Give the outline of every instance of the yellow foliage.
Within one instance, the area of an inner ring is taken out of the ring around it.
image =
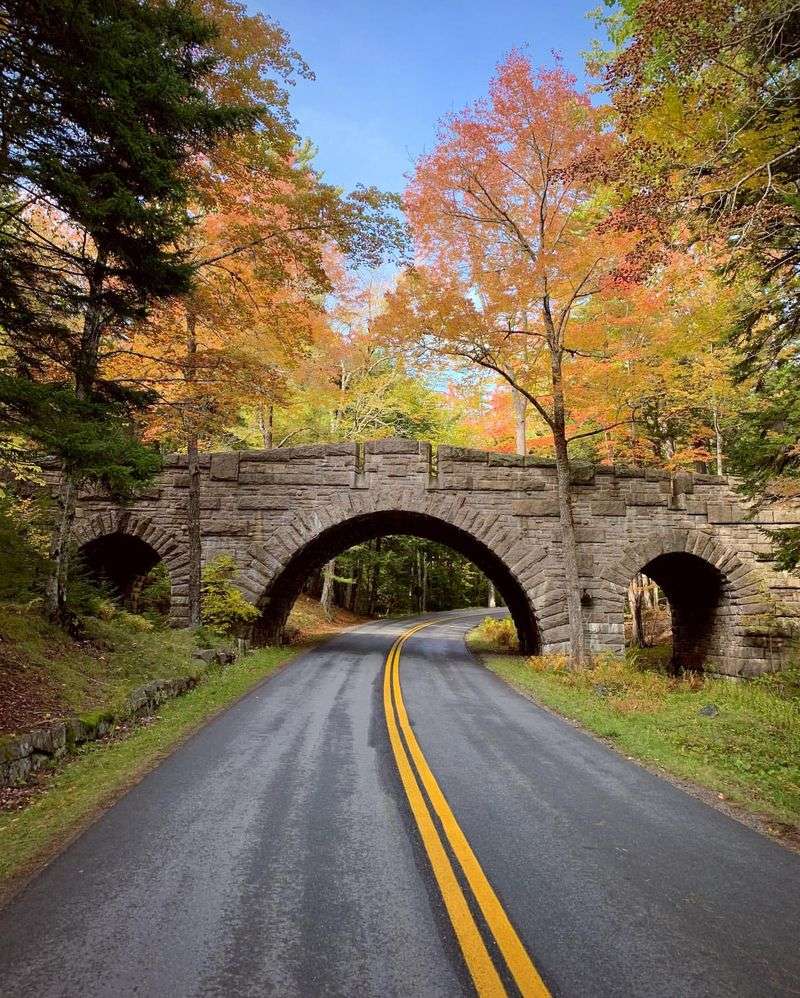
[[[700,673],[691,673],[678,677],[649,668],[634,655],[623,656],[607,653],[596,656],[592,669],[584,670],[571,670],[566,656],[557,654],[553,655],[534,656],[528,659],[528,664],[533,671],[557,676],[560,684],[568,688],[590,692],[599,697],[605,698],[609,707],[622,714],[632,713],[653,712],[663,706],[664,697],[670,692],[697,692],[703,689],[708,680]]]
[[[508,651],[516,651],[520,648],[516,628],[512,619],[508,617],[502,618],[487,616],[476,630],[479,639],[499,650]]]

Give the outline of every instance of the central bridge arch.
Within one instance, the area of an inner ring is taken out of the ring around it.
[[[467,558],[480,569],[493,584],[504,600],[516,626],[522,652],[534,654],[540,651],[541,641],[534,611],[524,586],[504,560],[491,548],[471,532],[429,513],[407,510],[385,509],[354,514],[320,530],[297,547],[284,564],[275,571],[257,602],[262,612],[254,628],[254,640],[260,644],[275,643],[280,640],[287,617],[307,578],[329,561],[355,545],[386,535],[411,535],[443,544]]]

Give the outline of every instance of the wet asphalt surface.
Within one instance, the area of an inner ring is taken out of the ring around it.
[[[343,634],[294,661],[198,733],[116,804],[0,912],[0,996],[426,996],[470,994],[471,986],[396,774],[383,716],[382,669],[391,641],[411,622],[374,623]],[[401,676],[405,702],[419,742],[479,860],[554,996],[800,996],[800,858],[651,774],[520,696],[477,663],[463,646],[469,623],[462,611],[412,637],[402,653]]]

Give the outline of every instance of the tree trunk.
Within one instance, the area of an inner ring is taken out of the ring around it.
[[[489,580],[488,587],[488,597],[487,604],[488,608],[496,608],[496,593],[494,584]]]
[[[188,614],[190,627],[201,623],[201,573],[202,547],[200,517],[200,473],[198,457],[199,445],[198,434],[193,424],[194,414],[190,411],[188,415],[187,440],[188,474],[187,519],[188,559]],[[197,345],[196,332],[196,314],[188,309],[186,314],[187,336],[187,354],[185,375],[187,382],[192,383],[196,380],[196,362]]]
[[[578,546],[573,513],[568,446],[566,436],[566,417],[561,365],[561,351],[557,346],[556,336],[551,324],[551,373],[553,392],[553,417],[552,430],[555,449],[559,512],[563,548],[562,559],[564,570],[572,665],[577,669],[590,665],[591,658],[583,622],[578,561]]]
[[[723,475],[722,439],[719,423],[718,412],[715,404],[713,411],[713,425],[715,436],[715,445],[716,471],[717,475]]]
[[[422,560],[421,587],[421,612],[427,612],[427,606],[428,572],[428,563],[425,551],[423,551],[421,556]]]
[[[375,616],[377,605],[378,588],[380,575],[380,557],[382,546],[382,540],[379,536],[374,543],[375,561],[373,567],[370,589],[368,612],[369,616]]]
[[[54,529],[50,545],[50,556],[53,566],[46,583],[45,594],[45,610],[50,619],[59,623],[66,623],[67,618],[66,605],[71,532],[75,517],[77,486],[70,476],[65,476],[62,482],[59,496],[60,514],[57,525]]]
[[[354,566],[353,577],[354,581],[351,586],[350,595],[350,610],[355,613],[357,612],[362,585],[362,563],[361,559],[356,559]]]
[[[644,629],[643,616],[645,589],[644,581],[640,573],[632,581],[628,590],[628,600],[631,613],[632,626],[631,639],[631,644],[636,647],[646,647],[646,638]]]
[[[264,449],[272,449],[274,445],[273,429],[274,413],[274,408],[271,404],[266,407],[260,405],[258,414],[259,426],[261,432],[263,445]]]
[[[81,486],[81,477],[73,473],[64,473],[59,498],[61,510],[57,525],[52,535],[49,552],[52,568],[45,587],[45,610],[49,617],[57,623],[66,624],[68,615],[66,607],[71,538],[76,512],[77,496]],[[99,360],[99,352],[103,326],[102,302],[107,254],[105,249],[100,249],[92,262],[87,274],[88,294],[80,345],[74,364],[75,392],[78,398],[91,400],[94,390]]]
[[[79,398],[88,399],[92,397],[98,370],[100,344],[103,330],[102,300],[107,252],[101,248],[92,264],[87,279],[88,287],[87,300],[79,353],[75,360],[75,389]]]
[[[526,420],[527,400],[522,393],[512,388],[512,398],[515,426],[515,450],[518,455],[525,455],[527,451],[526,428]]]
[[[329,620],[332,616],[333,602],[333,592],[335,569],[335,559],[331,559],[325,566],[323,570],[323,584],[320,602],[325,615]]]

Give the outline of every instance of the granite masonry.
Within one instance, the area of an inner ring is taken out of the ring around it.
[[[567,629],[555,472],[551,461],[390,439],[363,444],[315,445],[259,451],[213,453],[201,456],[203,558],[229,552],[239,565],[238,586],[263,611],[253,636],[265,642],[278,638],[289,610],[308,573],[353,544],[387,533],[410,533],[444,542],[472,559],[494,582],[508,603],[527,651],[553,652],[566,649]],[[800,523],[800,510],[766,511],[752,517],[727,478],[721,476],[577,465],[573,471],[584,621],[593,649],[619,651],[624,647],[624,602],[631,577],[643,570],[662,587],[672,606],[675,657],[685,665],[701,665],[730,676],[747,676],[777,669],[793,655],[795,621],[800,610],[800,580],[771,565],[766,529]],[[185,456],[170,456],[150,490],[122,508],[98,493],[81,495],[75,534],[89,562],[102,566],[123,590],[161,559],[171,579],[171,615],[176,626],[186,623],[187,597],[186,515],[188,478]]]

